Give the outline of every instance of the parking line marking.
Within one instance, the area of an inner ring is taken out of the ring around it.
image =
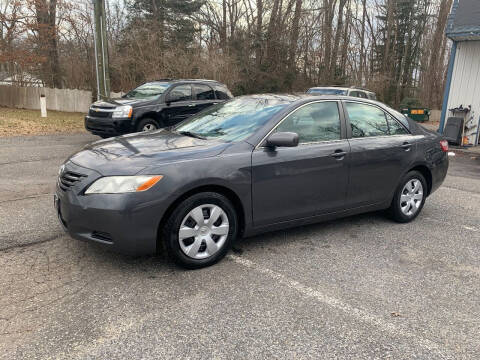
[[[451,358],[445,354],[445,350],[437,343],[433,341],[414,334],[385,320],[378,316],[373,315],[363,310],[354,307],[337,299],[324,294],[319,291],[314,289],[284,275],[261,265],[257,264],[252,261],[240,256],[230,254],[226,257],[238,264],[261,273],[269,276],[284,285],[306,296],[314,299],[336,309],[354,316],[360,320],[375,326],[389,333],[394,336],[401,336],[408,339],[413,340],[420,346],[429,351],[434,352],[443,358]]]

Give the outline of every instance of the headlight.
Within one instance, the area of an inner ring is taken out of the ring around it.
[[[89,186],[85,193],[86,194],[103,194],[126,193],[145,191],[152,187],[164,177],[161,175],[141,175],[139,176],[114,176],[104,177],[99,179]]]
[[[115,109],[112,114],[112,118],[129,118],[132,116],[133,110],[131,106],[127,105],[123,106],[120,106]]]

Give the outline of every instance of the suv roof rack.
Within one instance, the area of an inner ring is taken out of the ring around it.
[[[369,89],[360,86],[352,85],[351,86],[345,85],[331,85],[329,86],[324,86],[327,87],[342,88],[346,88],[362,90],[365,91],[374,93],[373,92],[373,91]]]
[[[176,81],[197,81],[214,82],[218,82],[217,80],[205,79],[176,79]]]
[[[366,88],[358,86],[352,86],[349,88],[357,89],[369,92],[373,92],[372,91]]]
[[[217,80],[203,79],[185,79],[167,78],[159,78],[161,79],[150,80],[146,82],[150,82],[169,81],[180,82],[185,81],[190,81],[209,82],[218,82]]]

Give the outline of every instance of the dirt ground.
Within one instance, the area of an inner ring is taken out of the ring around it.
[[[84,114],[80,113],[73,113],[54,111],[47,111],[47,118],[41,118],[39,110],[31,110],[0,107],[0,137],[5,137],[27,135],[40,135],[60,133],[72,133],[85,132],[84,125]]]

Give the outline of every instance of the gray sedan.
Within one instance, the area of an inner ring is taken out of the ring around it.
[[[333,96],[254,95],[236,98],[209,108],[171,129],[133,134],[95,142],[69,158],[61,167],[55,195],[55,204],[61,224],[73,238],[99,243],[116,251],[134,254],[153,253],[164,245],[173,260],[186,268],[196,268],[211,265],[223,257],[236,239],[264,232],[372,211],[386,209],[392,218],[399,222],[409,222],[416,218],[423,208],[426,198],[442,184],[448,169],[448,144],[439,134],[426,130],[401,114],[379,102],[351,97]]]

